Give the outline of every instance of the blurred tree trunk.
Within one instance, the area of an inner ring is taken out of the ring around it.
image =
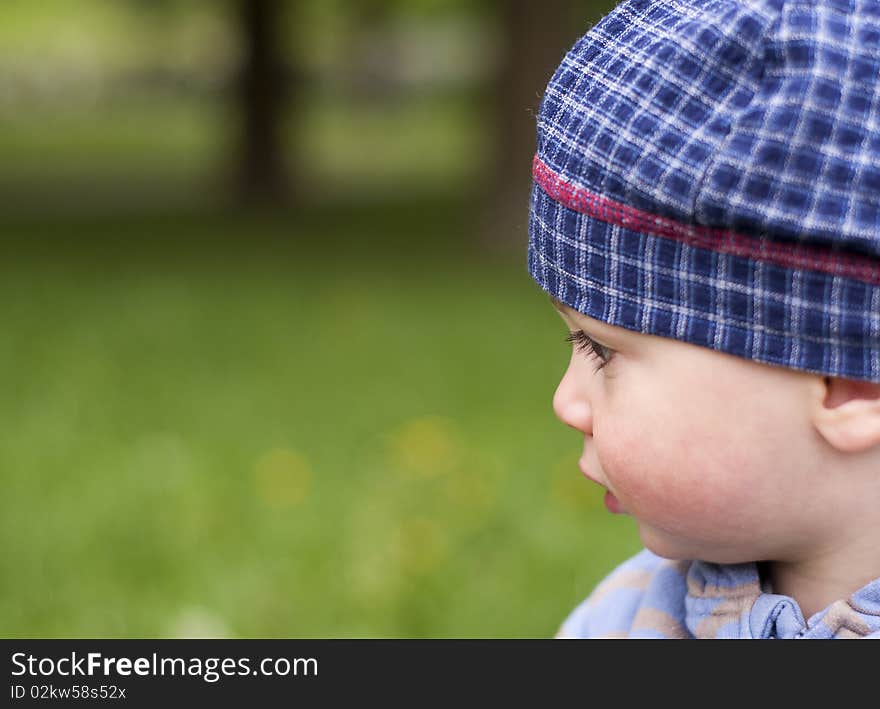
[[[553,72],[578,37],[585,33],[584,3],[571,0],[497,0],[502,22],[502,52],[493,105],[494,150],[485,204],[483,240],[487,246],[497,248],[521,248],[526,240],[531,164],[536,146],[536,117],[540,99]]]
[[[243,60],[238,80],[237,99],[240,114],[241,132],[236,180],[239,195],[245,202],[278,203],[291,200],[290,186],[284,160],[284,147],[282,135],[282,124],[286,102],[291,96],[290,88],[287,84],[282,50],[281,21],[283,0],[237,0],[238,20],[242,32]]]
[[[399,58],[395,53],[398,47],[392,42],[388,42],[389,28],[394,17],[394,7],[389,0],[358,0],[351,12],[354,20],[353,24],[352,51],[356,59],[349,72],[350,87],[353,92],[354,98],[368,101],[387,96],[395,91],[393,76],[389,76],[388,66],[394,64]],[[376,47],[381,48],[381,57],[376,56]]]

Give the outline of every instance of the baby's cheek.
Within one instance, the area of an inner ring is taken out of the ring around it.
[[[743,477],[733,474],[738,464],[734,460],[732,466],[723,465],[718,458],[690,441],[690,445],[669,435],[663,445],[652,445],[648,439],[622,435],[615,443],[600,450],[600,458],[609,483],[632,515],[638,519],[673,533],[700,535],[709,529],[717,530],[728,523],[739,524],[732,518],[744,510],[753,491]]]

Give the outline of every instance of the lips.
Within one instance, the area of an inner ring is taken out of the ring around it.
[[[619,501],[610,491],[606,491],[604,498],[604,503],[607,509],[614,514],[625,514],[626,512]]]

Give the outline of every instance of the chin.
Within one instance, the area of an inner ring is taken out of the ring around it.
[[[753,562],[759,557],[751,555],[741,549],[725,548],[721,545],[714,546],[705,542],[701,543],[674,538],[650,528],[640,527],[640,538],[645,547],[656,555],[673,561],[696,560],[718,564],[733,564]]]
[[[639,528],[639,535],[644,546],[653,553],[660,557],[675,561],[698,558],[692,554],[688,554],[683,545],[665,535],[661,534],[650,528],[640,525]]]
[[[640,525],[639,532],[641,540],[645,547],[656,555],[673,561],[692,560],[700,560],[715,563],[731,563],[727,561],[722,561],[717,552],[712,551],[704,544],[672,536],[667,533],[645,525]]]

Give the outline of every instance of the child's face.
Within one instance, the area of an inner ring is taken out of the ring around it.
[[[636,333],[589,318],[555,302],[571,332],[583,332],[599,344],[597,356],[582,339],[575,343],[570,362],[554,396],[554,411],[563,422],[583,433],[584,443],[579,465],[585,475],[607,488],[614,498],[606,498],[612,511],[625,511],[637,521],[643,543],[654,552],[670,558],[698,558],[723,564],[796,555],[823,538],[821,497],[823,455],[808,416],[810,394],[815,395],[815,376],[761,364],[671,339]],[[597,371],[602,357],[611,354],[605,365]]]

